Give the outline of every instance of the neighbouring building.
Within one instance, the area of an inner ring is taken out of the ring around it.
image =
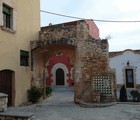
[[[109,55],[110,60],[109,61],[109,65],[111,69],[115,72],[116,80],[116,89],[117,87],[116,92],[117,97],[119,100],[120,90],[122,86],[122,85],[126,85],[125,86],[127,90],[127,92],[128,96],[127,94],[128,99],[132,99],[131,96],[130,91],[133,90],[140,90],[140,73],[139,75],[140,71],[140,50],[133,50],[129,49],[122,51],[110,52]]]
[[[114,92],[115,90],[114,77],[113,73],[109,71],[109,63],[108,40],[101,40],[99,36],[99,30],[95,23],[91,20],[78,20],[80,21],[75,21],[54,25],[50,24],[49,26],[43,27],[41,28],[39,40],[31,41],[32,59],[32,85],[35,85],[43,89],[47,85],[55,86],[57,85],[70,86],[74,85],[75,93],[74,97],[76,103],[83,100],[86,101],[102,102],[103,101],[115,101],[115,97]]]
[[[8,105],[11,106],[16,106],[26,101],[27,101],[27,91],[30,87],[31,81],[31,77],[30,58],[31,54],[30,53],[30,41],[32,40],[39,39],[40,23],[40,1],[38,0],[0,0],[0,92],[8,94]]]

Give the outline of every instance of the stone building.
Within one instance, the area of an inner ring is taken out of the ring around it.
[[[47,85],[56,86],[54,85],[74,86],[75,90],[75,94],[74,96],[75,102],[83,101],[92,101],[96,102],[107,101],[115,101],[114,92],[114,78],[113,74],[109,70],[109,65],[108,60],[109,56],[108,51],[108,40],[101,40],[99,36],[99,30],[95,23],[91,20],[80,20],[76,21],[43,27],[41,28],[40,35],[40,40],[31,41],[32,59],[32,85],[35,85],[43,89]]]
[[[30,67],[30,40],[39,39],[40,23],[40,1],[38,0],[0,0],[0,92],[8,94],[8,105],[11,106],[16,106],[26,101],[27,101],[27,91],[30,87],[31,82]]]
[[[128,99],[132,99],[130,92],[132,90],[138,90],[140,91],[140,62],[139,63],[140,59],[140,50],[134,50],[129,49],[122,51],[110,52],[109,55],[109,65],[111,69],[115,72],[116,80],[116,90],[117,98],[119,99],[120,92],[119,92],[123,84],[124,86],[125,84],[125,86],[127,90],[127,92],[128,96],[127,94]]]

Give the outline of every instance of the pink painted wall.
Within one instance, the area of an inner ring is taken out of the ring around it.
[[[95,39],[99,39],[100,38],[99,35],[99,30],[96,24],[95,24],[93,20],[85,20],[85,21],[89,26],[89,34]]]
[[[51,71],[54,65],[58,63],[60,63],[64,64],[67,68],[69,73],[67,75],[68,78],[67,81],[70,87],[71,86],[73,85],[73,80],[71,78],[71,72],[70,74],[71,68],[74,66],[70,64],[70,60],[67,56],[63,55],[61,56],[55,56],[51,58],[50,58],[49,62],[49,66],[47,67],[49,76],[46,78],[46,83],[47,85],[51,85],[51,84],[53,81],[53,79],[51,79],[52,77]]]

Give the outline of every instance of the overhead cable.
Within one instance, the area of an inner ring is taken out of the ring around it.
[[[140,20],[135,20],[131,21],[127,20],[123,21],[119,20],[105,20],[97,19],[93,19],[93,21],[102,22],[112,22],[125,23],[134,23],[138,22],[136,23],[140,22]],[[79,20],[83,19],[83,20],[87,18],[84,18],[72,16],[61,14],[56,13],[42,10],[39,11],[45,13],[59,16],[64,17],[76,19],[81,19]]]

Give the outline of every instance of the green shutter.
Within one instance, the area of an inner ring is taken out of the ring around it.
[[[27,51],[20,50],[20,56],[30,57],[29,56],[29,52]]]
[[[9,15],[11,15],[11,8],[7,7],[8,6],[3,5],[3,13],[5,13]]]

